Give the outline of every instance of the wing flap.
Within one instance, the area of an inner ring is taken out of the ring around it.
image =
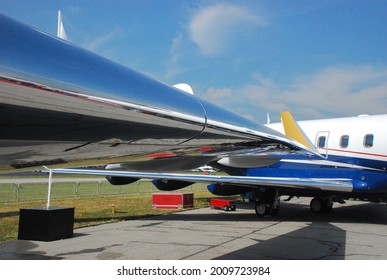
[[[88,175],[94,175],[136,178],[166,180],[174,180],[192,182],[197,182],[213,184],[222,184],[243,186],[247,186],[253,188],[269,187],[284,188],[307,189],[331,191],[350,192],[353,190],[352,180],[340,178],[304,178],[282,177],[264,177],[242,176],[224,176],[187,174],[159,173],[150,173],[134,172],[111,170],[76,169],[52,169],[53,173]]]

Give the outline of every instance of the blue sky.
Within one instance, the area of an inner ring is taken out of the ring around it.
[[[266,113],[270,112],[272,121],[279,121],[279,113],[284,110],[290,110],[297,120],[349,116],[361,114],[379,114],[387,112],[387,0],[360,0],[356,1],[342,0],[297,0],[277,1],[267,0],[223,1],[201,0],[182,1],[128,0],[68,0],[64,1],[0,0],[0,12],[51,34],[56,34],[58,9],[62,11],[64,25],[69,41],[152,77],[166,84],[189,83],[197,95],[246,117],[261,123],[266,121]]]

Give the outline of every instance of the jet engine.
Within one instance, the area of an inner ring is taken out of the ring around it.
[[[211,184],[207,186],[207,188],[212,194],[217,195],[226,196],[243,194],[251,191],[251,188],[247,187],[237,186],[233,185],[221,184]]]
[[[111,184],[114,185],[124,185],[132,183],[140,179],[138,178],[121,177],[113,176],[106,176],[107,181]]]
[[[183,188],[193,184],[193,182],[182,181],[172,180],[153,180],[152,182],[156,188],[162,191],[171,191]]]

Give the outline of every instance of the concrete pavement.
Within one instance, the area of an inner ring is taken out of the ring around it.
[[[73,238],[51,242],[29,241],[22,240],[0,243],[0,259],[90,259],[136,259],[151,260],[164,259],[168,260],[187,259],[271,259],[334,259],[387,260],[387,206],[383,204],[351,201],[344,205],[335,204],[333,211],[329,214],[317,215],[310,211],[308,197],[287,202],[281,202],[281,209],[278,217],[257,218],[251,205],[238,205],[236,211],[230,212],[208,208],[178,212],[174,214],[150,217],[97,226],[75,229]]]

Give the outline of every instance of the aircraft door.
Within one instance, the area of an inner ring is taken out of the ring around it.
[[[316,147],[321,154],[327,158],[328,158],[328,143],[330,131],[321,131],[319,132],[318,132],[316,137],[315,144]]]

